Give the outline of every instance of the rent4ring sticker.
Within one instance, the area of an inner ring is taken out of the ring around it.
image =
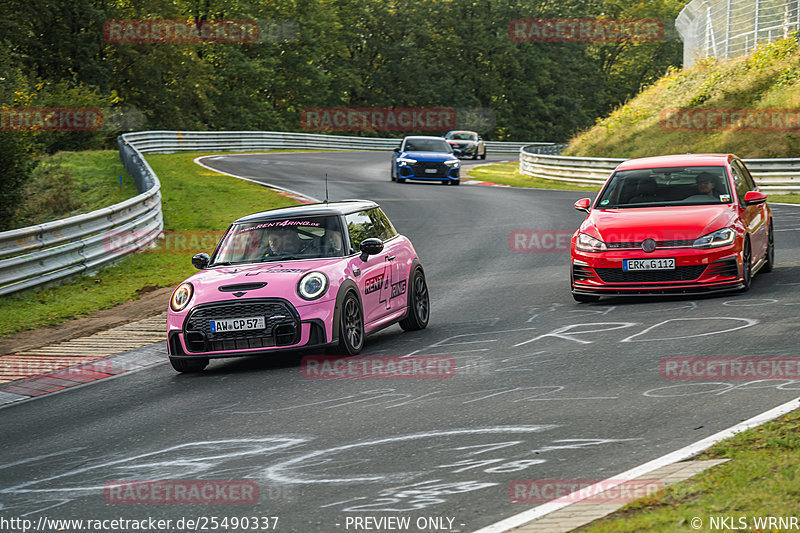
[[[675,269],[675,258],[658,258],[656,259],[629,259],[623,261],[623,271],[642,270],[671,270]]]
[[[210,328],[212,333],[222,332],[261,329],[265,329],[265,317],[261,316],[259,317],[251,317],[231,319],[213,320],[210,321]]]

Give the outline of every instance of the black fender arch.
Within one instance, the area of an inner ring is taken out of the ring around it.
[[[348,279],[343,282],[339,289],[337,294],[332,325],[332,332],[331,343],[338,343],[339,340],[340,322],[341,311],[344,298],[348,292],[354,292],[363,311],[363,304],[360,292],[356,283],[352,280]]]
[[[412,261],[410,268],[406,275],[406,279],[407,283],[412,281],[412,275],[415,270],[418,269],[422,271],[423,275],[425,274],[424,269],[418,257],[415,257]],[[407,285],[408,288],[406,292],[407,294],[406,311],[400,319],[401,320],[407,317],[409,312],[412,307],[412,289],[411,285]]]

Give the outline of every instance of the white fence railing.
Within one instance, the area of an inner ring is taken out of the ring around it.
[[[127,254],[149,245],[163,229],[161,206],[160,184],[155,174],[138,151],[120,140],[120,155],[126,168],[135,179],[140,195],[115,205],[64,219],[10,231],[0,232],[0,296],[81,273],[93,271]],[[127,236],[124,248],[114,246],[116,236],[122,234]]]
[[[591,158],[545,155],[533,153],[538,147],[524,147],[520,150],[519,161],[519,173],[534,177],[569,182],[582,185],[601,185],[608,178],[615,167],[625,160],[616,158]],[[743,159],[762,192],[800,192],[800,159],[787,158],[785,159]]]
[[[390,151],[401,144],[402,138],[374,138],[305,133],[248,131],[234,132],[174,131],[144,131],[124,135],[125,139],[143,153],[154,152],[199,151],[252,151],[282,149],[362,150]],[[545,150],[549,147],[557,147],[554,143],[532,143],[486,141],[487,154],[518,154],[522,146],[538,146]]]
[[[676,20],[675,25],[684,42],[684,67],[691,67],[696,60],[708,57],[723,59],[729,59],[753,52],[759,44],[787,37],[793,32],[800,30],[800,0],[692,0],[682,10]]]

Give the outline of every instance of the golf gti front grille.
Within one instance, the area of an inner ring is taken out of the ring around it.
[[[200,352],[234,350],[292,345],[300,341],[300,318],[294,307],[288,301],[273,298],[269,299],[247,300],[209,303],[198,306],[191,311],[184,323],[184,337],[187,348],[190,352]],[[228,319],[258,317],[265,317],[265,329],[216,332],[211,331],[210,321]]]
[[[595,268],[595,271],[603,282],[610,283],[631,283],[662,282],[693,281],[700,277],[707,265],[691,265],[689,266],[679,266],[672,270],[655,270],[625,271],[620,268]]]

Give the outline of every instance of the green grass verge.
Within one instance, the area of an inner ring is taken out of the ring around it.
[[[215,241],[234,219],[250,213],[297,203],[271,190],[249,182],[212,172],[193,163],[193,159],[201,153],[181,153],[166,155],[148,155],[147,159],[161,181],[162,203],[166,238],[156,248],[124,258],[118,263],[91,276],[82,276],[58,285],[0,297],[0,321],[4,326],[0,336],[6,336],[19,331],[61,323],[73,317],[87,316],[100,309],[109,308],[132,299],[137,299],[145,287],[163,287],[175,285],[196,270],[191,266],[190,257],[195,253],[212,251]],[[80,180],[92,181],[92,176],[76,168],[75,175],[81,174]],[[119,159],[116,151],[107,153]],[[112,202],[103,202],[104,207]]]
[[[117,151],[85,151],[81,152],[62,152],[42,158],[37,168],[23,190],[23,196],[15,212],[15,227],[19,228],[42,223],[88,212],[121,202],[138,194],[134,180],[124,169]]]
[[[494,183],[518,187],[587,191],[599,191],[600,187],[592,185],[586,186],[555,180],[551,180],[536,178],[525,175],[519,173],[519,162],[509,162],[507,163],[495,163],[470,169],[467,173],[467,178]]]
[[[535,178],[518,173],[518,162],[510,162],[508,163],[494,163],[472,169],[467,172],[467,178],[494,183],[518,187],[587,191],[600,191],[600,186],[582,186],[565,182]],[[796,193],[780,194],[768,193],[769,202],[800,204],[800,194]]]
[[[585,533],[615,533],[640,531],[672,533],[678,531],[692,531],[691,520],[695,517],[702,519],[702,531],[709,531],[709,517],[733,517],[733,525],[738,525],[739,517],[747,517],[748,531],[779,531],[767,528],[754,528],[753,517],[797,517],[800,498],[800,410],[796,410],[773,421],[741,433],[715,445],[702,455],[700,459],[731,459],[726,463],[719,465],[683,482],[671,486],[649,498],[630,503],[617,512],[576,530]]]
[[[727,61],[708,59],[700,60],[690,69],[672,69],[660,79],[606,117],[598,118],[595,125],[572,139],[563,155],[607,157],[638,157],[667,154],[704,153],[734,153],[743,158],[769,158],[796,157],[800,147],[800,136],[796,127],[783,127],[788,116],[795,117],[800,104],[800,48],[795,37],[762,45],[752,54]],[[733,115],[726,115],[726,127],[722,127],[721,117],[704,129],[703,117],[710,110],[739,111],[745,118],[740,126],[730,126]],[[772,115],[781,121],[754,124],[752,117],[767,109],[784,110]]]

